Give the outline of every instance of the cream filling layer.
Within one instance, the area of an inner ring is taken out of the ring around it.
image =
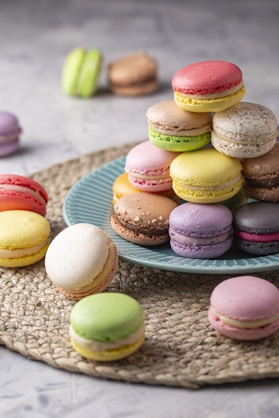
[[[0,248],[0,258],[3,259],[10,259],[19,258],[35,254],[39,252],[41,250],[46,246],[48,242],[48,238],[36,245],[24,248],[14,249],[4,249]]]
[[[158,124],[154,124],[150,120],[149,123],[155,131],[165,135],[176,136],[181,136],[181,137],[185,136],[189,137],[193,136],[197,136],[211,131],[211,127],[209,124],[203,127],[192,129],[181,129],[177,127],[164,127]]]
[[[87,350],[97,352],[116,349],[120,348],[124,346],[128,346],[133,344],[139,340],[144,335],[145,327],[144,322],[135,332],[126,337],[113,341],[104,342],[93,340],[89,340],[84,338],[80,336],[76,333],[71,325],[70,326],[69,331],[71,339],[77,343],[81,347]]]
[[[180,92],[183,96],[184,97],[191,99],[201,99],[199,98],[207,99],[211,99],[224,97],[229,95],[233,94],[239,90],[244,86],[243,82],[242,82],[237,85],[231,88],[221,92],[208,94],[195,95],[193,94],[188,94]]]
[[[275,132],[269,134],[265,137],[258,135],[260,136],[253,135],[252,139],[251,141],[251,136],[246,138],[240,136],[231,138],[218,132],[215,129],[212,133],[212,142],[214,142],[214,139],[221,140],[225,141],[226,143],[230,143],[234,145],[234,147],[238,143],[242,146],[246,145],[252,147],[256,147],[258,148],[260,142],[261,147],[262,146],[276,140],[278,134],[276,130]],[[232,132],[231,135],[235,135]],[[258,140],[259,142],[256,141]]]
[[[271,324],[279,318],[279,313],[276,314],[268,318],[259,319],[255,320],[240,320],[232,319],[220,314],[215,310],[211,307],[213,314],[220,320],[225,324],[236,328],[245,329],[254,329],[267,325]]]
[[[229,181],[223,183],[219,183],[215,185],[209,186],[210,185],[206,185],[206,189],[209,190],[219,190],[226,189],[229,187],[234,185],[242,179],[242,175],[240,174],[234,178]],[[176,180],[178,184],[183,185],[185,184],[185,187],[189,190],[197,191],[202,190],[205,188],[205,185],[201,186],[193,185],[189,185],[186,183],[177,179],[174,180]]]
[[[34,197],[45,205],[46,202],[40,194],[41,193],[36,192],[36,191],[24,186],[15,185],[11,184],[0,184],[0,191],[13,191],[30,195]]]

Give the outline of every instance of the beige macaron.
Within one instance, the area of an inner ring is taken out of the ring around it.
[[[144,51],[141,51],[137,53],[124,56],[110,63],[108,67],[108,82],[113,93],[125,96],[138,96],[152,93],[158,88],[157,65],[156,60]]]

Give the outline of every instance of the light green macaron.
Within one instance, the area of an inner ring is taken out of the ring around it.
[[[73,49],[67,56],[63,68],[61,81],[64,92],[68,94],[68,95],[86,98],[93,96],[96,92],[97,88],[103,60],[101,52],[97,49],[86,50],[86,49],[80,47]]]
[[[177,152],[192,151],[206,146],[210,141],[211,137],[212,115],[209,113],[194,113],[183,110],[178,107],[173,100],[167,100],[154,104],[153,106],[149,107],[146,114],[148,122],[148,136],[153,145],[166,150]]]
[[[77,352],[83,356],[94,360],[105,361],[111,361],[126,357],[136,351],[143,342],[144,338],[144,323],[143,310],[139,302],[132,297],[118,292],[104,292],[85,297],[75,304],[71,312],[70,319],[70,336],[73,347]]]

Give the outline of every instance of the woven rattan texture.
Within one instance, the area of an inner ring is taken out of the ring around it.
[[[74,302],[67,300],[63,295],[59,294],[46,275],[43,261],[29,267],[16,269],[0,269],[0,343],[26,357],[44,362],[54,367],[102,378],[139,383],[197,388],[203,385],[279,376],[279,334],[258,342],[237,342],[218,335],[211,328],[207,319],[207,312],[210,293],[215,285],[228,276],[221,275],[177,273],[152,269],[126,262],[120,260],[118,272],[108,290],[124,292],[136,298],[144,308],[146,324],[146,338],[142,347],[133,355],[127,359],[111,363],[99,363],[84,359],[72,349],[69,339],[69,315]],[[126,153],[131,146],[126,145],[116,148],[112,148],[83,156],[51,167],[33,174],[32,177],[43,184],[47,190],[50,198],[48,206],[47,217],[51,224],[53,237],[66,226],[62,215],[62,207],[65,196],[74,183],[94,169]],[[279,286],[279,274],[275,271],[259,274]]]

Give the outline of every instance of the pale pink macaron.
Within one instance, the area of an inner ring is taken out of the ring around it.
[[[134,147],[128,152],[125,165],[125,170],[128,174],[128,178],[131,184],[138,189],[148,192],[158,192],[171,189],[172,187],[172,180],[170,176],[170,165],[173,160],[179,153],[165,150],[155,146],[149,141],[144,141]]]
[[[223,281],[216,286],[213,291],[210,298],[210,306],[208,312],[209,321],[213,328],[221,334],[230,338],[240,340],[255,340],[267,337],[275,333],[279,328],[279,289],[272,283],[264,279],[254,276],[237,276]]]

